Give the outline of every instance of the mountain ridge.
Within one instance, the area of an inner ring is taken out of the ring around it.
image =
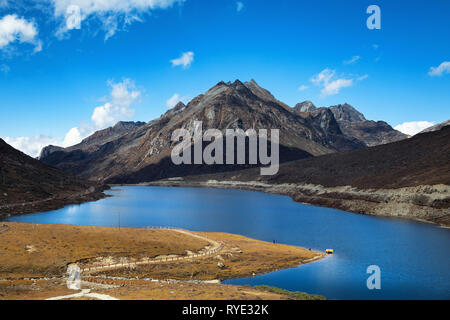
[[[379,121],[367,120],[363,114],[347,103],[326,107],[317,108],[311,101],[304,101],[295,105],[294,109],[302,115],[309,114],[314,114],[321,110],[327,109],[331,111],[343,134],[349,137],[352,137],[364,143],[368,147],[379,145],[402,140],[408,138],[408,136],[394,129],[387,123],[383,121]]]
[[[221,81],[202,94],[195,97],[187,104],[179,103],[160,117],[115,135],[104,134],[108,137],[102,140],[93,137],[102,137],[104,132],[110,132],[109,127],[85,139],[81,144],[63,149],[53,148],[52,152],[44,152],[41,161],[85,178],[114,183],[135,183],[153,180],[172,175],[200,173],[224,170],[235,170],[244,167],[210,166],[174,167],[169,160],[172,146],[171,134],[175,129],[184,128],[192,132],[195,121],[203,121],[203,130],[218,129],[223,132],[227,129],[280,129],[280,154],[282,162],[305,158],[341,151],[363,148],[367,145],[358,139],[344,134],[331,111],[322,109],[309,113],[302,113],[275,98],[269,91],[261,87],[253,79],[247,82],[236,80],[232,82]]]

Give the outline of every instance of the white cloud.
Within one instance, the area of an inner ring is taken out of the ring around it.
[[[361,81],[367,79],[369,77],[366,73],[365,75],[360,76],[356,79],[359,81]]]
[[[322,96],[333,95],[339,93],[340,89],[347,87],[353,86],[353,79],[348,79],[342,78],[334,79],[337,71],[326,68],[318,74],[316,76],[312,77],[310,81],[314,84],[322,88],[321,92]]]
[[[13,147],[19,150],[32,157],[37,157],[40,153],[41,149],[46,146],[51,144],[55,145],[59,144],[57,140],[51,137],[43,135],[38,135],[33,137],[19,137],[15,138],[11,137],[5,137],[4,140]]]
[[[394,129],[395,129],[403,133],[411,136],[416,134],[429,127],[433,126],[434,124],[433,122],[425,121],[415,121],[413,122],[405,122],[394,127]]]
[[[238,1],[236,3],[236,8],[237,12],[239,12],[244,8],[244,4],[242,2]]]
[[[75,145],[79,143],[86,137],[93,133],[93,130],[88,127],[84,126],[80,128],[78,127],[71,128],[62,141],[58,139],[49,136],[43,135],[39,135],[32,137],[5,137],[4,140],[9,144],[15,148],[34,158],[38,156],[43,148],[49,145],[68,147]]]
[[[65,136],[63,142],[58,144],[67,147],[75,145],[79,143],[84,139],[96,131],[115,124],[116,123],[121,120],[127,120],[133,117],[135,113],[135,110],[129,107],[141,101],[141,91],[137,90],[135,84],[131,79],[125,78],[122,82],[116,83],[109,81],[107,83],[111,88],[110,96],[106,98],[107,101],[102,105],[95,108],[92,114],[91,119],[93,123],[92,125],[84,125],[71,128]]]
[[[83,24],[91,19],[95,19],[101,23],[105,33],[105,40],[114,35],[117,30],[122,30],[128,25],[135,21],[142,21],[141,16],[157,9],[166,9],[171,7],[177,3],[183,3],[185,0],[90,0],[50,0],[54,7],[54,13],[55,17],[64,20],[58,33],[60,35],[64,35],[67,31],[81,28]]]
[[[122,81],[123,82],[117,83],[113,83],[112,81],[108,81],[108,85],[112,88],[111,94],[112,102],[115,105],[128,107],[139,100],[142,93],[136,89],[134,82],[131,79],[127,78]]]
[[[327,68],[325,69],[315,76],[311,78],[311,82],[317,85],[325,84],[329,82],[334,76],[336,72],[337,71],[333,70]]]
[[[194,53],[190,51],[190,52],[183,53],[179,58],[171,60],[172,66],[183,66],[183,68],[186,68],[190,66],[194,60]]]
[[[14,15],[7,15],[0,19],[0,49],[5,48],[14,42],[27,43],[35,45],[35,52],[41,51],[42,47],[41,41],[38,38],[38,32],[36,27],[34,23],[30,22],[23,18],[19,18],[17,15],[13,14]]]
[[[119,108],[114,106],[110,103],[108,102],[101,106],[96,107],[93,112],[91,119],[97,127],[101,128],[106,127],[109,125],[113,124],[116,118],[118,117],[119,113]]]
[[[431,67],[429,73],[427,73],[431,76],[442,76],[443,74],[450,73],[450,61],[444,61],[437,67]]]
[[[81,142],[83,138],[79,128],[78,127],[74,127],[73,129],[72,127],[66,135],[62,144],[64,146],[62,147],[67,147],[75,145]]]
[[[134,116],[135,110],[130,107],[140,101],[141,97],[141,91],[137,90],[134,83],[131,79],[126,78],[122,82],[116,83],[109,81],[107,83],[111,88],[111,93],[104,105],[95,108],[91,118],[93,124],[83,124],[77,127],[74,127],[69,130],[63,139],[58,139],[44,135],[40,135],[33,137],[20,137],[16,138],[6,137],[4,140],[15,148],[33,157],[38,156],[42,148],[50,144],[58,146],[69,147],[78,144],[85,138],[93,133],[97,130],[110,126],[121,120],[127,120]]]
[[[339,93],[340,89],[347,87],[349,87],[353,85],[353,80],[351,79],[339,79],[332,81],[324,85],[324,87],[321,91],[322,94],[326,96],[327,95],[333,95]]]
[[[182,96],[182,97],[177,93],[176,92],[173,96],[166,101],[166,105],[169,109],[174,107],[180,102],[186,103],[189,98],[186,96]]]
[[[353,56],[351,59],[343,61],[344,64],[346,65],[350,65],[356,63],[360,58],[360,56]]]
[[[114,124],[118,121],[132,118],[135,114],[135,110],[130,108],[130,106],[140,101],[141,93],[140,91],[136,89],[133,81],[129,79],[125,79],[119,83],[113,83],[112,81],[108,81],[108,85],[112,88],[110,96],[110,100],[103,105],[96,107],[93,112],[91,119],[94,123],[97,129],[101,129]]]
[[[298,90],[300,91],[304,91],[308,89],[309,87],[310,86],[302,85],[300,86],[299,86]]]

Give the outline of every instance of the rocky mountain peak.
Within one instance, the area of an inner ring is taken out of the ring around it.
[[[112,130],[118,132],[122,132],[139,127],[145,124],[145,122],[139,122],[141,121],[136,122],[130,121],[118,121],[112,128]]]
[[[181,109],[187,106],[181,101],[179,102],[175,105],[174,109]]]
[[[253,93],[246,85],[239,80],[237,79],[232,83],[231,87],[239,93],[248,95]]]
[[[294,109],[300,112],[311,112],[317,109],[315,105],[310,101],[306,100],[308,101],[304,101],[295,105]]]
[[[333,113],[336,119],[336,120],[340,121],[359,122],[366,121],[366,119],[363,114],[358,111],[352,106],[346,103],[342,104],[341,104],[334,106],[329,107],[329,108]]]
[[[40,159],[44,158],[48,156],[52,153],[54,152],[63,150],[64,148],[57,146],[51,145],[49,145],[43,148],[42,149],[39,156],[38,155],[38,159]]]
[[[255,95],[261,99],[267,101],[277,101],[273,95],[267,90],[258,85],[258,83],[253,79],[252,78],[249,82],[245,82],[244,85]]]

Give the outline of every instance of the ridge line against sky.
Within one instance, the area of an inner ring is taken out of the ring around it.
[[[312,100],[316,105],[327,106],[347,102],[366,115],[368,119],[385,120],[397,129],[410,135],[449,118],[450,102],[450,45],[447,40],[450,28],[446,13],[450,12],[450,3],[438,0],[432,5],[425,1],[375,1],[382,11],[382,30],[368,30],[366,25],[368,1],[325,1],[320,4],[283,0],[276,3],[253,0],[240,1],[226,0],[212,2],[204,0],[112,0],[108,1],[58,0],[0,0],[0,94],[1,104],[0,137],[25,153],[36,157],[41,148],[49,144],[71,146],[97,130],[113,125],[120,120],[151,121],[180,101],[186,102],[221,81],[255,79],[263,87],[268,89],[280,100],[292,105],[305,100]]]

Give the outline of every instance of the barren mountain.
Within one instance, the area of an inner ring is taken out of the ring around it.
[[[278,100],[268,91],[260,87],[254,80],[244,83],[237,80],[232,83],[220,82],[205,93],[194,98],[186,105],[180,103],[159,118],[116,135],[109,134],[111,128],[103,130],[84,140],[81,144],[65,149],[55,149],[50,152],[42,152],[41,161],[89,179],[118,183],[135,183],[149,181],[165,177],[212,172],[242,168],[229,165],[225,166],[188,165],[174,166],[169,158],[172,148],[171,135],[175,129],[184,128],[192,132],[196,121],[203,121],[203,130],[214,128],[223,132],[227,129],[280,129],[280,161],[287,161],[321,155],[339,151],[357,149],[366,146],[361,142],[343,134],[330,111],[319,111],[306,116],[299,115],[296,111]]]
[[[310,114],[314,115],[321,110],[327,110],[331,111],[341,131],[347,136],[363,142],[367,146],[374,146],[406,139],[408,136],[392,128],[390,125],[383,121],[375,121],[367,120],[364,115],[348,104],[338,105],[327,108],[317,108],[309,101],[305,101],[298,104],[293,108],[300,114],[306,115]]]
[[[0,217],[10,214],[24,213],[34,211],[42,211],[61,207],[66,204],[77,203],[90,200],[95,200],[104,196],[101,191],[105,190],[105,186],[85,180],[44,164],[37,160],[30,157],[15,149],[0,139]]]
[[[364,115],[348,104],[333,106],[329,108],[335,116],[343,133],[364,142],[369,147],[401,140],[406,139],[408,136],[392,128],[390,125],[383,121],[377,121],[367,120]]]
[[[131,122],[120,121],[112,127],[107,128],[96,132],[83,140],[83,141],[76,145],[66,148],[50,145],[43,148],[40,154],[39,159],[43,159],[47,157],[52,153],[56,151],[64,151],[68,152],[79,149],[88,150],[97,147],[106,143],[114,140],[128,132],[145,125],[145,122]]]
[[[419,134],[411,138],[396,142],[358,150],[330,154],[307,159],[297,160],[282,164],[278,173],[273,176],[259,176],[259,171],[253,169],[236,172],[232,174],[236,179],[244,181],[256,180],[274,183],[306,183],[322,185],[326,187],[349,186],[365,189],[396,188],[441,184],[450,185],[450,125],[434,132]]]

